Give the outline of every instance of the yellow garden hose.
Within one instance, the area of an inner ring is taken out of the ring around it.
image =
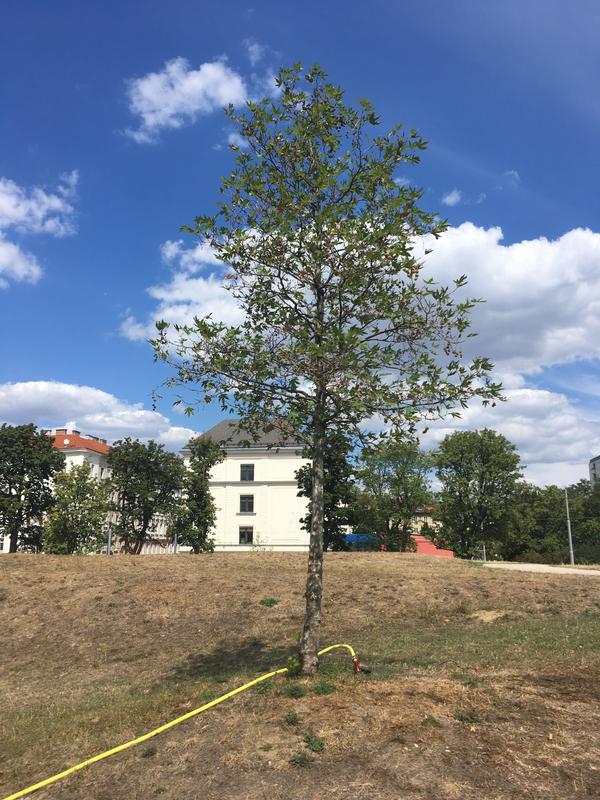
[[[136,738],[105,751],[61,772],[6,797],[2,800],[17,800],[72,774],[88,766],[141,743],[176,726],[181,723],[227,700],[272,677],[283,674],[290,670],[286,667],[266,673],[255,679],[238,687],[227,693],[171,721]],[[350,644],[336,644],[319,651],[318,655],[320,656],[333,650],[341,648],[348,650],[352,658],[355,672],[360,672],[360,667],[356,653]]]

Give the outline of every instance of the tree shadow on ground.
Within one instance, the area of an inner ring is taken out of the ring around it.
[[[223,643],[209,653],[201,652],[195,652],[190,654],[182,661],[174,666],[169,676],[181,680],[208,678],[219,681],[224,680],[241,673],[251,674],[259,672],[266,672],[270,670],[285,666],[289,656],[294,654],[294,647],[272,647],[263,640],[255,638],[249,638],[235,644]]]

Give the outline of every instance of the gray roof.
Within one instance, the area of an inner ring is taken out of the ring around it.
[[[296,441],[296,437],[292,437],[288,440],[282,432],[276,429],[269,431],[257,429],[255,436],[245,431],[236,430],[237,420],[223,420],[205,432],[203,435],[223,444],[226,449],[246,446],[253,447],[287,447],[302,448],[302,444]]]

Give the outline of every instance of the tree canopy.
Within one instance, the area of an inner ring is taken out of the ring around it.
[[[164,446],[152,440],[145,443],[127,438],[115,442],[107,457],[107,462],[111,472],[110,482],[112,491],[111,510],[114,535],[121,539],[125,550],[135,554],[140,553],[144,543],[162,518],[167,523],[179,502],[179,494],[182,488],[185,468],[181,459],[176,455],[165,450]]]
[[[355,107],[345,104],[343,93],[317,65],[306,71],[297,65],[278,73],[279,96],[249,103],[244,111],[228,108],[229,121],[236,127],[244,147],[234,147],[236,166],[222,182],[218,213],[196,217],[189,230],[229,268],[223,283],[237,303],[241,323],[227,324],[209,315],[182,326],[159,322],[154,345],[157,358],[168,362],[173,370],[169,386],[191,388],[200,403],[216,401],[242,419],[240,426],[251,436],[256,429],[274,426],[309,448],[312,455],[312,523],[307,580],[305,621],[300,650],[304,672],[317,669],[322,589],[324,451],[327,431],[334,430],[350,436],[363,436],[366,421],[376,419],[389,429],[407,431],[424,421],[465,405],[472,396],[491,403],[499,396],[499,386],[489,379],[490,361],[483,356],[466,363],[461,355],[474,300],[459,300],[456,293],[467,281],[460,275],[451,286],[437,285],[423,270],[422,245],[442,235],[447,223],[419,206],[422,191],[399,180],[399,171],[418,163],[426,144],[418,133],[398,125],[382,134],[379,116],[366,98]],[[190,413],[194,407],[185,390],[182,399]]]
[[[10,539],[10,552],[16,552],[18,548],[38,551],[42,548],[43,518],[53,502],[51,482],[56,473],[63,469],[65,461],[64,455],[53,447],[53,439],[31,424],[12,426],[4,424],[0,427],[0,531]]]
[[[445,437],[435,455],[435,462],[440,483],[438,517],[442,524],[446,543],[460,556],[471,556],[482,543],[498,548],[506,527],[510,504],[516,491],[517,483],[522,474],[519,455],[514,445],[499,433],[489,429],[472,431],[457,431]]]
[[[43,545],[45,551],[60,554],[86,553],[98,551],[105,543],[108,518],[110,483],[93,478],[91,465],[87,462],[58,474],[55,479],[54,488],[54,501],[45,525]]]
[[[183,481],[181,500],[174,514],[170,530],[171,536],[177,536],[177,540],[180,544],[190,546],[195,554],[214,549],[210,535],[216,521],[216,505],[210,489],[210,474],[213,467],[224,460],[225,454],[219,444],[204,436],[192,437],[188,445],[190,460]]]
[[[359,531],[378,534],[388,550],[406,550],[412,548],[411,537],[415,514],[431,503],[432,495],[429,483],[429,474],[433,465],[431,456],[420,449],[417,441],[391,439],[363,449],[357,474],[362,488],[356,500],[355,524]]]

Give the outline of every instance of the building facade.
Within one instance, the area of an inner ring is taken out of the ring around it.
[[[106,439],[102,439],[91,435],[82,436],[80,432],[76,430],[69,431],[66,427],[53,430],[45,430],[46,435],[53,437],[53,447],[61,451],[65,457],[65,467],[67,471],[76,466],[80,466],[87,462],[91,465],[92,477],[105,480],[109,475],[107,463],[107,457],[111,448]]]
[[[212,469],[210,484],[218,511],[213,535],[216,551],[245,551],[259,549],[283,551],[303,551],[308,549],[309,533],[302,528],[300,520],[307,512],[308,499],[299,497],[295,472],[308,461],[302,457],[301,445],[280,442],[276,430],[264,434],[248,448],[241,443],[246,436],[236,433],[233,421],[223,421],[206,432],[206,436],[221,444],[226,454],[226,459]],[[190,453],[185,447],[182,454],[185,464],[189,465]]]
[[[589,474],[590,482],[593,486],[600,478],[600,456],[592,458],[589,462]]]

